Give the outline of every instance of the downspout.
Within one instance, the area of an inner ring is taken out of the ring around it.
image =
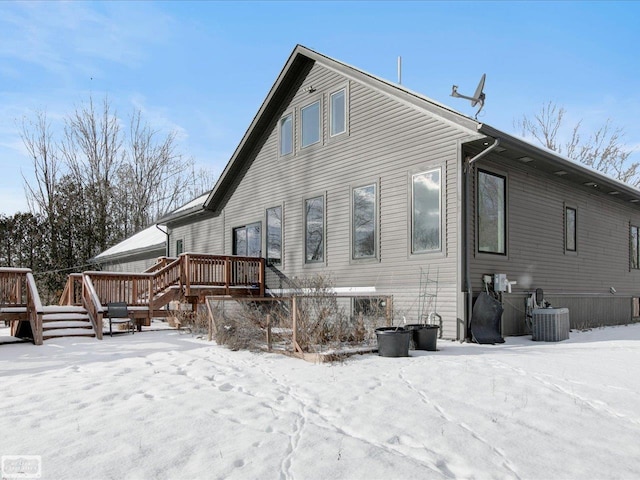
[[[160,224],[155,224],[155,227],[160,231],[165,234],[167,238],[166,243],[166,257],[169,257],[170,255],[170,246],[169,241],[170,235],[168,230],[166,231],[161,229],[159,225]]]
[[[464,238],[465,246],[465,280],[467,292],[467,309],[464,335],[467,340],[469,337],[469,332],[473,303],[473,296],[470,267],[472,243],[469,239],[471,228],[471,203],[470,199],[471,181],[471,171],[474,163],[488,154],[500,145],[500,139],[496,138],[493,144],[472,158],[467,158],[464,168],[465,182],[465,234]]]

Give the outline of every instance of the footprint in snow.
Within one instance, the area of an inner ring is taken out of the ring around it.
[[[233,388],[232,384],[226,383],[224,384],[223,384],[218,387],[220,391],[226,392],[232,390]]]

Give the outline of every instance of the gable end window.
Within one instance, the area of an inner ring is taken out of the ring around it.
[[[377,184],[372,184],[366,186],[353,188],[352,193],[352,259],[358,259],[375,258],[377,255],[377,233],[378,229],[377,214]]]
[[[320,142],[320,101],[315,102],[306,106],[301,109],[301,147],[304,148]]]
[[[570,207],[565,207],[565,251],[570,252],[577,252],[577,209]]]
[[[324,218],[324,197],[320,196],[314,198],[306,199],[304,204],[305,210],[304,216],[305,226],[305,263],[319,263],[324,262],[324,237],[325,233]]]
[[[412,175],[412,235],[411,253],[423,253],[441,251],[441,169],[433,170]]]
[[[293,151],[293,114],[287,114],[280,119],[279,124],[279,152],[280,156],[285,156],[291,154]]]
[[[485,171],[479,170],[477,180],[478,189],[477,196],[477,225],[478,247],[479,252],[486,253],[506,255],[506,177]]]
[[[335,92],[330,95],[330,136],[336,136],[346,132],[346,90],[344,88],[336,92]]]
[[[631,225],[630,228],[630,269],[640,269],[640,231],[640,227]]]

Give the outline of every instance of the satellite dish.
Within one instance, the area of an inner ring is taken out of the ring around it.
[[[452,90],[451,96],[458,98],[462,98],[470,100],[472,108],[479,104],[481,105],[475,115],[476,120],[478,115],[482,109],[484,105],[485,95],[483,91],[485,83],[486,78],[486,74],[483,74],[481,78],[473,96],[472,97],[463,95],[458,93],[457,88],[458,90],[458,85],[453,85]]]

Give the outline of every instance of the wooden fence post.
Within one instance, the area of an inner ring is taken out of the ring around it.
[[[266,333],[267,347],[268,351],[272,351],[272,346],[271,325],[271,314],[267,314],[266,319]]]

